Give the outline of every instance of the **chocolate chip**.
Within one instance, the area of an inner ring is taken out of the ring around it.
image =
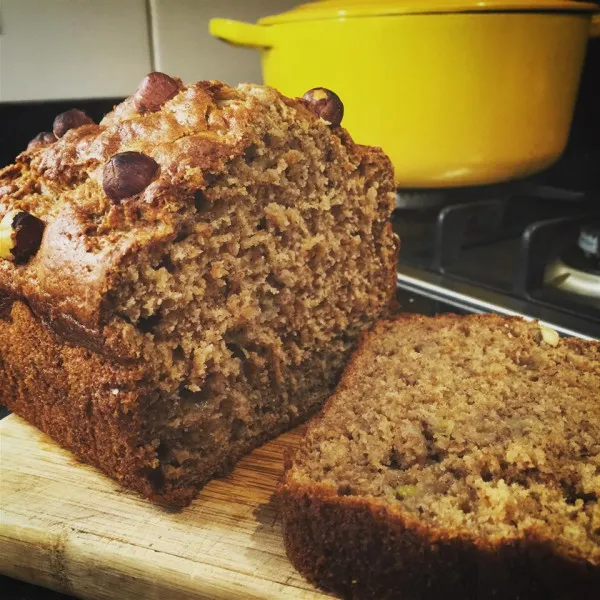
[[[29,150],[37,148],[46,146],[53,143],[57,141],[56,136],[51,132],[41,132],[32,139],[28,144],[27,149]]]
[[[107,196],[116,203],[123,199],[139,194],[150,184],[158,168],[158,164],[150,157],[140,152],[128,151],[114,155],[106,164],[103,171],[103,188]]]
[[[82,111],[77,109],[71,109],[56,116],[53,125],[53,132],[57,139],[64,136],[68,130],[79,128],[84,125],[93,124],[94,122],[91,118]]]
[[[308,102],[312,111],[333,126],[339,126],[343,118],[344,112],[344,106],[340,98],[332,91],[325,88],[314,88],[303,94],[303,99]]]
[[[180,88],[179,84],[176,80],[165,74],[160,72],[154,72],[149,74],[143,79],[134,95],[134,104],[136,109],[140,112],[151,112],[159,110],[162,105],[168,100],[176,95]]]
[[[32,215],[26,211],[16,210],[6,214],[0,223],[0,258],[20,263],[25,262],[33,255],[37,252],[40,246],[45,225],[43,221]]]

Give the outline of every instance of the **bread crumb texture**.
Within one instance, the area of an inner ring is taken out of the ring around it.
[[[334,386],[356,337],[385,311],[394,293],[397,241],[389,221],[394,201],[393,169],[381,150],[355,145],[343,127],[331,126],[312,112],[307,101],[285,98],[269,87],[247,85],[231,88],[215,81],[187,85],[163,75],[169,86],[164,97],[148,105],[150,87],[121,103],[98,124],[85,123],[61,133],[60,140],[33,145],[0,173],[0,217],[12,210],[27,211],[44,222],[45,230],[38,252],[25,264],[0,260],[0,400],[82,456],[149,496],[179,503],[188,503],[195,489],[213,473],[226,471],[246,450],[300,420],[320,406]],[[69,420],[88,424],[69,428]]]
[[[297,546],[298,516],[316,497],[340,511],[341,528],[354,526],[367,505],[370,516],[385,514],[386,536],[401,525],[423,543],[422,565],[428,561],[426,548],[444,541],[497,553],[504,548],[537,547],[541,557],[545,552],[585,565],[594,590],[600,592],[600,343],[561,338],[534,323],[496,316],[443,316],[436,317],[402,316],[394,321],[383,321],[364,340],[322,415],[310,425],[305,441],[288,470],[281,490],[284,500],[289,554],[309,576],[345,591],[348,578],[323,575]],[[408,532],[403,541],[388,549],[391,561],[395,552],[406,553],[406,569],[419,568],[402,545],[411,536]],[[370,556],[375,574],[379,558]],[[312,541],[304,539],[306,549]]]

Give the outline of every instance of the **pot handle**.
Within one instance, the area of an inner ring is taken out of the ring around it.
[[[272,45],[270,28],[264,26],[227,19],[217,18],[212,18],[209,23],[209,30],[211,35],[235,46],[265,48],[271,47]]]
[[[594,37],[595,38],[600,37],[600,14],[596,14],[592,16],[590,33],[590,37]]]

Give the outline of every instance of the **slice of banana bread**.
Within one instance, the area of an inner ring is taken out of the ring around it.
[[[243,453],[316,411],[333,388],[356,337],[385,311],[395,290],[395,262],[398,244],[389,221],[394,201],[393,170],[387,157],[378,149],[355,145],[340,123],[344,109],[338,97],[324,89],[303,99],[288,99],[268,87],[242,85],[234,89],[214,81],[186,86],[165,74],[152,73],[134,94],[96,125],[80,110],[67,111],[56,118],[52,133],[38,135],[12,165],[0,171],[0,401],[88,461],[152,499],[184,505],[211,475],[226,472]]]
[[[560,340],[554,331],[521,320],[494,316],[442,316],[430,318],[413,315],[379,323],[362,341],[335,392],[320,415],[309,426],[304,444],[286,466],[286,474],[279,490],[288,556],[295,566],[313,582],[349,598],[456,599],[533,599],[590,600],[600,598],[600,343],[572,339]]]

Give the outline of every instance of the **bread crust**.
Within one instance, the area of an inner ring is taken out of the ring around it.
[[[144,383],[145,369],[138,364],[124,365],[112,363],[102,356],[85,348],[67,343],[38,319],[23,301],[13,300],[9,309],[6,301],[0,320],[0,402],[35,425],[86,462],[95,464],[127,485],[147,496],[153,495],[149,471],[145,476],[143,468],[151,468],[156,450],[149,444],[140,444],[147,429],[143,411],[139,409],[143,398],[150,393]]]
[[[103,349],[114,358],[135,358],[135,350],[110,343],[110,332],[105,329],[110,313],[110,304],[105,301],[121,270],[141,252],[148,252],[155,246],[168,243],[176,237],[179,223],[178,210],[193,201],[194,190],[205,188],[204,171],[220,172],[229,158],[239,155],[250,142],[247,125],[257,107],[242,110],[234,128],[228,129],[229,136],[217,138],[217,131],[225,125],[221,122],[209,123],[206,116],[224,94],[235,94],[228,86],[214,82],[200,82],[184,89],[160,111],[138,115],[131,96],[100,122],[73,129],[52,145],[25,151],[17,157],[15,164],[0,170],[0,215],[10,208],[27,209],[47,223],[39,252],[25,265],[18,266],[6,261],[0,261],[0,293],[15,298],[26,298],[30,307],[38,316],[52,323],[71,340],[97,350]],[[110,202],[101,188],[103,164],[113,155],[131,148],[132,144],[140,151],[158,159],[161,165],[157,178],[133,201],[117,205]],[[182,123],[178,113],[185,110],[186,121]]]
[[[279,491],[286,551],[291,562],[311,582],[345,598],[376,599],[437,600],[441,598],[455,598],[465,600],[509,599],[546,600],[592,600],[598,597],[600,586],[600,567],[558,554],[551,544],[534,538],[492,545],[481,539],[466,539],[451,532],[425,527],[416,520],[388,509],[377,502],[337,496],[336,491],[320,485],[298,485],[284,481]]]
[[[375,499],[340,495],[335,487],[322,483],[296,480],[291,476],[295,453],[287,452],[285,459],[285,472],[277,491],[283,524],[285,547],[290,561],[312,583],[347,598],[421,600],[447,598],[466,600],[502,599],[553,600],[590,600],[598,598],[600,591],[600,564],[559,551],[551,541],[529,530],[522,539],[490,538],[467,535],[462,531],[428,525],[409,513]],[[369,332],[364,332],[334,394],[329,398],[320,414],[308,426],[307,435],[320,421],[357,374],[357,359],[370,338],[400,322],[411,323],[425,318],[434,329],[460,317],[450,313],[431,318],[410,314],[399,314],[394,319],[381,321]],[[475,322],[481,319],[501,325],[512,319],[496,315],[471,315],[467,318]],[[589,343],[575,338],[563,341],[574,348],[589,348]]]
[[[137,362],[126,365],[114,362],[86,348],[68,343],[37,318],[24,302],[17,300],[9,302],[5,300],[0,307],[0,403],[30,422],[76,455],[78,459],[95,466],[121,483],[157,503],[183,507],[190,503],[201,485],[216,473],[206,473],[203,479],[191,476],[188,485],[172,486],[161,477],[157,455],[158,434],[153,428],[160,422],[153,404],[155,392],[147,383],[146,367]],[[239,458],[265,441],[302,422],[311,415],[299,415],[298,419],[283,423],[250,442],[236,445],[215,471],[220,476],[230,472]],[[329,390],[323,385],[322,400]]]
[[[120,104],[99,123],[70,130],[55,143],[26,150],[17,157],[15,163],[0,170],[0,217],[14,209],[29,211],[44,222],[46,227],[39,250],[26,264],[17,265],[9,261],[0,261],[0,296],[25,299],[31,310],[68,340],[105,354],[113,360],[131,360],[139,357],[138,349],[114,338],[110,323],[112,307],[109,296],[123,270],[143,253],[149,254],[177,239],[182,223],[181,213],[194,203],[194,194],[210,185],[208,179],[224,172],[232,159],[243,154],[258,134],[255,126],[270,105],[281,103],[293,108],[297,118],[310,126],[326,127],[301,99],[289,99],[270,87],[245,85],[235,89],[217,81],[203,81],[187,86],[176,79],[182,89],[157,112],[137,113],[132,96]],[[160,166],[154,181],[140,194],[120,204],[111,203],[102,189],[102,169],[112,155],[133,149],[156,159]],[[389,173],[391,187],[393,169],[388,157],[378,148],[356,145],[345,130],[338,126],[334,133],[366,170],[372,164],[384,167]],[[225,106],[233,99],[238,99],[235,109]]]
[[[196,363],[189,339],[185,352],[177,340],[171,346],[142,323],[147,316],[161,318],[158,299],[149,314],[131,316],[114,297],[131,298],[129,283],[139,281],[141,264],[149,271],[169,272],[169,265],[160,261],[197,226],[207,238],[213,234],[207,212],[238,198],[235,186],[271,185],[270,180],[247,174],[240,184],[230,169],[233,162],[248,166],[247,149],[265,141],[269,122],[283,120],[280,138],[287,141],[288,124],[321,140],[329,154],[319,151],[320,164],[334,167],[329,182],[336,184],[350,173],[360,194],[370,192],[367,222],[374,229],[373,246],[381,261],[369,281],[380,293],[367,294],[354,317],[362,328],[373,322],[394,294],[398,244],[388,219],[394,203],[393,171],[390,161],[380,149],[356,145],[342,127],[332,128],[314,114],[303,100],[286,98],[271,88],[244,84],[235,89],[218,82],[206,81],[187,86],[176,80],[180,91],[154,111],[138,112],[132,96],[119,105],[98,124],[88,124],[69,130],[57,141],[28,149],[0,173],[0,216],[15,209],[29,212],[46,223],[39,251],[22,265],[0,259],[0,402],[44,431],[81,458],[156,502],[187,505],[205,480],[228,471],[245,452],[299,422],[328,396],[350,346],[343,330],[329,347],[326,340],[309,356],[301,353],[282,376],[280,364],[272,359],[268,345],[256,344],[254,353],[284,381],[261,383],[260,393],[282,407],[281,422],[273,422],[275,413],[255,419],[269,429],[244,441],[231,434],[224,459],[185,458],[183,467],[161,436],[161,429],[179,418],[176,410],[194,411],[194,395],[204,389],[206,369],[202,352]],[[115,153],[141,153],[158,165],[153,180],[138,194],[112,201],[104,190],[103,170]],[[221,358],[231,351],[220,329],[203,347],[203,352],[218,344]],[[228,184],[224,194],[196,204],[198,197],[206,199],[224,177]],[[177,450],[185,453],[187,429],[181,422]],[[240,402],[240,417],[254,418],[249,406]],[[361,196],[353,195],[351,207],[359,213]],[[293,393],[296,402],[287,415],[285,402]],[[230,378],[240,366],[237,362],[225,369]],[[162,466],[180,483],[170,484]],[[313,367],[315,385],[305,383]],[[210,418],[223,416],[219,405]],[[215,442],[209,431],[202,443]],[[199,418],[190,429],[203,427]],[[290,167],[299,151],[290,154]],[[346,157],[339,165],[336,152]],[[178,330],[178,320],[168,334]]]

